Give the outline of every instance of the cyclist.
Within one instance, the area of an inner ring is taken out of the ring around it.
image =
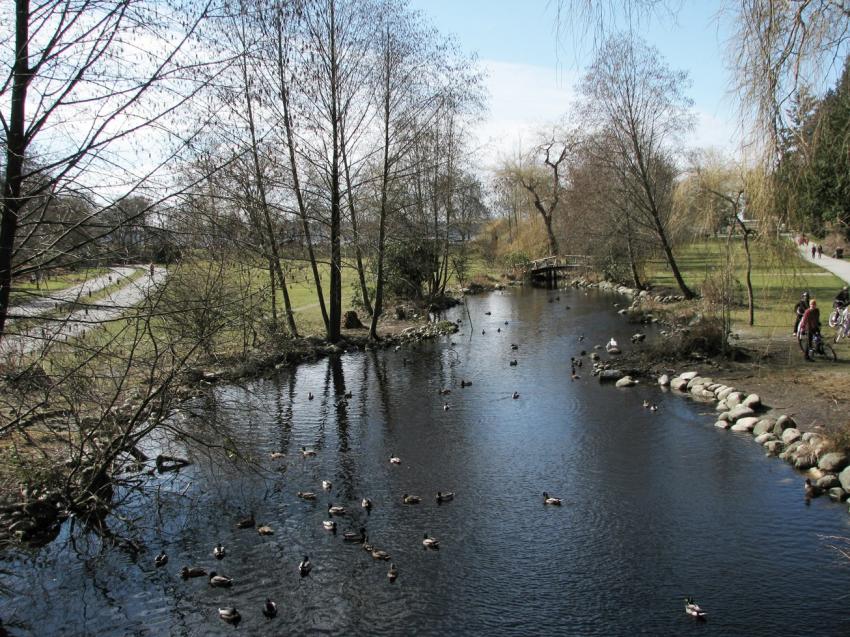
[[[850,292],[846,284],[842,289],[836,296],[834,302],[834,306],[837,308],[842,309],[847,306],[850,302]]]
[[[797,334],[800,321],[809,306],[810,295],[808,291],[804,291],[801,296],[801,300],[795,305],[795,321],[792,335],[796,336]]]
[[[800,321],[799,328],[799,335],[806,334],[807,343],[805,350],[805,356],[806,360],[812,360],[809,353],[812,348],[812,342],[814,335],[820,333],[820,317],[819,310],[815,299],[811,299],[809,303],[809,307],[803,315]]]

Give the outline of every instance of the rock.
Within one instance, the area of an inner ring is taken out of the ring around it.
[[[840,486],[829,488],[828,495],[831,500],[838,502],[844,501],[847,497],[847,492]]]
[[[751,432],[759,419],[756,417],[745,417],[737,420],[732,428],[732,431],[742,431]]]
[[[621,370],[609,369],[600,371],[598,377],[600,382],[611,382],[618,381],[626,375]]]
[[[842,487],[845,491],[850,492],[850,467],[845,467],[838,475],[839,480]]]
[[[721,412],[729,411],[729,407],[725,401],[722,400],[716,404],[716,411]]]
[[[658,379],[658,384],[663,387],[671,385],[670,384],[670,379],[668,375],[666,374],[662,374]]]
[[[753,429],[753,433],[756,437],[765,433],[773,433],[775,423],[772,419],[768,418],[763,418],[758,421]]]
[[[615,386],[618,387],[631,387],[637,384],[636,380],[629,376],[625,376],[616,381]]]
[[[741,400],[745,397],[743,393],[735,391],[729,394],[724,399],[730,407],[734,407],[740,404]]]
[[[795,428],[789,428],[781,432],[781,439],[785,445],[789,445],[801,439],[801,434],[799,430]]]
[[[757,394],[753,393],[745,397],[740,403],[744,405],[753,409],[758,409],[761,405],[761,399]]]
[[[815,482],[816,486],[824,490],[828,490],[834,488],[840,488],[840,482],[837,475],[832,473],[824,475]]]
[[[781,435],[785,429],[793,428],[797,427],[796,423],[791,417],[786,415],[782,415],[777,419],[776,424],[774,430],[777,435]]]
[[[679,375],[679,378],[689,381],[698,376],[698,372],[694,371],[690,371],[692,372],[686,372]]]
[[[776,436],[771,432],[762,433],[754,438],[755,442],[763,445],[769,441],[776,440]]]
[[[822,478],[827,474],[815,466],[806,471],[806,476],[815,482]]]
[[[717,427],[723,429],[729,429],[730,425],[732,424],[728,421],[724,420],[719,420],[715,422],[715,427]]]
[[[696,386],[692,392],[693,396],[697,398],[703,399],[707,401],[714,401],[715,399],[713,392],[703,388],[705,386]]]
[[[797,449],[797,450],[793,457],[792,465],[799,470],[806,470],[815,466],[817,462],[817,459],[809,446],[803,445]]]
[[[677,377],[672,380],[670,384],[670,387],[675,390],[682,391],[686,390],[688,382],[686,379],[682,379],[681,377]]]
[[[727,387],[719,391],[716,394],[718,399],[723,400],[727,398],[731,394],[737,391],[732,387]]]
[[[764,444],[765,448],[769,454],[774,455],[778,454],[782,451],[783,447],[783,443],[778,440],[771,440]]]
[[[689,381],[687,387],[691,389],[696,386],[706,386],[712,383],[712,379],[698,376]]]
[[[742,405],[738,405],[733,407],[729,413],[731,420],[736,421],[741,418],[752,416],[755,414],[754,410],[748,407]]]
[[[818,467],[825,471],[838,472],[848,465],[848,459],[846,454],[842,452],[831,452],[822,456],[818,462]]]
[[[721,414],[717,417],[719,421],[729,422],[731,426],[732,421],[730,417],[730,412],[725,412]]]
[[[360,329],[364,328],[364,327],[358,316],[356,311],[351,310],[344,313],[343,322],[343,328],[348,329]]]

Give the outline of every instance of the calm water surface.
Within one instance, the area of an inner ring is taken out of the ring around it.
[[[233,635],[323,634],[342,635],[850,635],[849,568],[830,547],[828,536],[850,536],[846,507],[821,498],[805,506],[801,477],[747,438],[713,428],[712,408],[648,387],[620,390],[597,384],[586,362],[577,381],[570,382],[569,358],[613,336],[624,344],[635,330],[611,310],[617,296],[571,291],[552,292],[520,290],[469,299],[461,333],[447,339],[397,351],[359,353],[304,366],[271,379],[216,389],[214,399],[192,405],[198,423],[220,426],[234,445],[260,461],[259,470],[193,446],[173,445],[168,450],[190,455],[196,464],[128,501],[117,511],[148,550],[136,559],[67,524],[58,540],[38,552],[0,555],[0,578],[13,593],[0,598],[0,616],[14,635]],[[390,553],[400,572],[394,585],[386,579],[388,562],[376,561],[359,546],[342,543],[341,532],[366,527],[372,544]],[[183,582],[178,573],[183,564],[209,567],[235,579],[233,589],[210,589],[203,578]],[[271,537],[235,528],[235,521],[250,510],[276,531]],[[335,536],[322,529],[328,502],[350,507]],[[683,613],[681,598],[693,594],[711,615],[707,623],[695,623]],[[221,622],[215,609],[234,604],[244,616],[238,629]],[[269,622],[259,612],[266,596],[278,601],[280,616]],[[425,551],[420,542],[425,531],[441,540],[440,551]],[[296,565],[308,553],[314,565],[311,576],[300,579]],[[218,563],[210,553],[217,540],[227,545],[229,557]],[[162,547],[171,558],[165,568],[155,569],[152,558]],[[543,506],[542,491],[564,498],[561,508]],[[456,491],[455,501],[437,506],[436,491]],[[423,496],[421,505],[403,505],[403,493]],[[301,501],[296,491],[318,492],[316,503]],[[365,495],[376,503],[369,515],[358,504]],[[644,398],[660,404],[656,414],[642,408]],[[317,450],[316,458],[302,459],[302,445]],[[331,493],[322,493],[321,480],[333,481]],[[387,462],[392,454],[402,458],[400,467]],[[123,520],[109,519],[116,529],[126,528]],[[473,380],[473,386],[460,389],[460,379]],[[283,460],[269,460],[274,451],[286,454]]]

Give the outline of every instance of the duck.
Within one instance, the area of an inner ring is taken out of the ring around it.
[[[322,523],[325,530],[331,531],[335,533],[337,529],[337,524],[335,521],[331,520],[326,520]]]
[[[518,344],[512,343],[511,346],[511,350],[518,350]]]
[[[316,496],[315,493],[311,492],[306,492],[298,491],[297,494],[296,494],[298,498],[305,500],[316,500]]]
[[[468,387],[472,385],[472,381],[469,381],[461,380],[461,388],[463,388]]]
[[[453,500],[454,496],[454,492],[445,492],[445,493],[438,491],[436,494],[436,501],[438,504],[443,502],[447,502]]]
[[[361,504],[362,508],[368,511],[372,509],[373,505],[371,499],[367,498],[364,497],[361,502]]]
[[[403,504],[417,504],[421,502],[421,497],[419,496],[404,494],[403,497]]]
[[[651,406],[649,401],[647,400],[643,400],[642,406],[644,407],[642,408],[648,408]]]
[[[561,499],[549,496],[548,492],[543,492],[544,504],[548,505],[559,506],[563,505]]]
[[[210,572],[208,581],[210,586],[215,587],[231,587],[234,579],[221,575],[217,574],[217,572],[213,571]]]
[[[514,391],[512,395],[512,399],[516,400],[519,399],[520,395],[518,391]]]
[[[345,532],[342,539],[346,542],[357,543],[364,543],[366,540],[366,528],[361,527],[358,532]]]
[[[344,393],[344,398],[346,399],[350,399],[353,397],[353,393],[352,391],[348,391]]]
[[[515,359],[514,359],[509,362],[510,367],[511,366],[516,366],[518,365],[518,361]]]
[[[213,554],[215,558],[219,560],[223,559],[226,555],[226,550],[224,546],[220,542],[213,548]]]
[[[285,454],[281,452],[271,452],[270,454],[270,458],[274,460],[279,459],[285,458]]]
[[[322,486],[323,490],[328,491],[332,490],[332,482],[327,480],[323,480],[322,482]]]
[[[384,560],[386,561],[390,560],[390,555],[385,551],[378,549],[373,549],[370,553],[374,560]]]
[[[219,617],[223,620],[228,623],[234,624],[238,624],[241,620],[241,615],[235,607],[227,607],[218,609]]]
[[[262,610],[263,614],[266,618],[270,619],[274,618],[277,614],[277,607],[276,603],[271,600],[268,597],[265,602]]]
[[[238,521],[236,524],[237,528],[242,529],[252,528],[256,525],[254,514],[252,511],[248,517]]]
[[[315,450],[311,449],[307,449],[306,447],[302,446],[301,451],[302,456],[305,458],[311,457],[315,457],[317,454]]]
[[[183,566],[180,573],[182,578],[185,579],[193,578],[197,577],[206,576],[207,574],[206,570],[201,567],[195,567]]]
[[[658,405],[654,403],[649,406],[650,411],[654,412],[658,411]]]
[[[435,538],[431,537],[425,532],[424,537],[422,543],[424,548],[429,549],[439,549],[439,541]]]
[[[490,311],[486,311],[484,314],[488,316],[492,314],[492,312]]]
[[[821,489],[817,486],[813,484],[809,478],[806,478],[804,485],[804,489],[806,498],[812,498],[817,497],[821,495]]]
[[[387,578],[391,583],[395,581],[398,576],[398,570],[393,562],[390,567],[387,573]]]
[[[485,335],[486,333],[486,331],[482,329],[482,335]]]
[[[392,464],[399,465],[401,464],[401,461],[399,457],[393,456],[389,458],[389,462]]]
[[[303,559],[299,564],[298,569],[301,577],[304,577],[308,576],[312,568],[312,565],[309,559],[309,556],[305,555]]]
[[[257,530],[258,534],[264,536],[269,535],[273,535],[274,531],[270,526],[266,525],[263,525],[257,528]]]
[[[444,403],[443,408],[444,411],[448,411],[450,408],[449,404],[448,403]]]
[[[345,515],[345,509],[343,506],[335,505],[328,503],[328,515]]]
[[[501,328],[497,328],[497,333],[500,333],[501,332]]]
[[[438,390],[438,393],[442,395],[447,395],[451,393],[451,389],[447,388],[442,388]]]
[[[312,392],[308,392],[308,400],[313,400],[314,398],[314,396]]]
[[[684,601],[685,601],[685,612],[690,615],[698,619],[703,620],[706,618],[706,612],[702,610],[700,606],[696,603],[693,597],[686,597]]]
[[[166,565],[168,561],[168,557],[166,553],[162,551],[154,558],[154,562],[156,567],[161,567]]]

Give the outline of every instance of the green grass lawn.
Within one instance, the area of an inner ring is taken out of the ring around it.
[[[838,277],[802,259],[791,241],[769,245],[761,241],[751,242],[755,319],[753,329],[747,325],[747,315],[745,282],[746,262],[742,242],[736,239],[733,243],[731,255],[735,280],[739,285],[736,297],[738,304],[732,311],[734,329],[762,336],[790,335],[794,319],[793,309],[803,290],[808,290],[813,298],[818,300],[824,326],[834,297],[844,283]],[[680,247],[674,255],[687,285],[701,293],[722,270],[725,260],[725,239],[703,241]],[[647,268],[647,279],[652,284],[678,288],[666,262],[655,260]]]

